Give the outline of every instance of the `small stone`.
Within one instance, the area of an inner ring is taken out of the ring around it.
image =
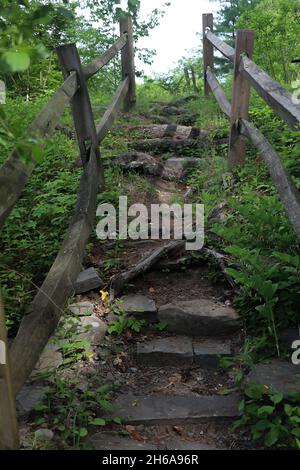
[[[98,318],[94,316],[88,317],[81,317],[80,319],[81,325],[80,332],[78,336],[79,341],[84,339],[88,340],[91,346],[98,346],[104,338],[106,334],[107,330],[107,325],[103,321]]]
[[[25,385],[22,389],[17,396],[16,401],[17,409],[19,416],[24,416],[30,413],[37,405],[42,404],[49,390],[49,387],[32,385]]]
[[[121,298],[122,303],[121,305],[124,310],[128,316],[133,316],[140,320],[145,320],[151,323],[155,323],[157,320],[157,310],[155,302],[151,299],[143,295],[139,294],[132,294]]]
[[[94,306],[91,302],[85,301],[83,302],[81,302],[69,305],[69,307],[68,308],[70,312],[76,316],[91,316],[93,313]]]
[[[35,431],[35,435],[38,440],[49,441],[53,439],[54,438],[54,434],[52,430],[48,429],[44,429],[42,428]]]
[[[104,287],[104,283],[100,278],[96,270],[92,267],[80,273],[75,283],[74,288],[76,293],[79,294],[88,292],[92,290],[98,289]]]

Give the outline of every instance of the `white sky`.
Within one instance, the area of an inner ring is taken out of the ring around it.
[[[171,6],[167,8],[166,13],[161,22],[160,26],[151,31],[149,37],[143,38],[139,41],[138,46],[157,50],[157,54],[154,58],[153,65],[148,66],[137,60],[137,68],[144,70],[147,75],[151,75],[154,73],[167,73],[169,69],[172,69],[185,54],[186,51],[194,48],[201,43],[201,39],[196,33],[202,33],[202,13],[213,13],[218,11],[219,1],[201,0],[170,0]],[[163,0],[141,0],[141,16],[144,17],[155,8],[159,7],[163,4]]]

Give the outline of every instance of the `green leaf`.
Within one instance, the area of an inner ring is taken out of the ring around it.
[[[80,428],[79,432],[79,436],[82,438],[86,437],[88,433],[87,429],[85,428]]]
[[[274,406],[261,406],[257,411],[257,415],[260,416],[264,416],[262,415],[268,416],[272,414],[274,412],[275,408]]]
[[[246,388],[245,392],[246,396],[247,396],[252,399],[257,400],[261,399],[264,393],[264,386],[262,385],[256,384],[252,384]]]
[[[271,427],[271,423],[269,421],[265,420],[261,420],[259,421],[252,427],[258,431],[265,431],[265,430],[270,428]]]
[[[104,419],[100,418],[96,418],[90,422],[91,425],[98,426],[104,426],[106,425],[106,421]]]
[[[30,58],[29,54],[25,52],[12,51],[8,51],[3,54],[3,57],[12,72],[25,71],[23,70],[29,69],[28,68],[30,64]]]
[[[267,447],[271,447],[278,442],[279,436],[279,430],[277,427],[273,427],[267,434],[264,442]]]
[[[293,429],[291,432],[291,434],[297,437],[298,438],[300,438],[300,428],[295,428],[297,429]]]
[[[274,393],[276,394],[272,394],[270,397],[271,400],[275,405],[281,403],[284,397],[282,393]]]

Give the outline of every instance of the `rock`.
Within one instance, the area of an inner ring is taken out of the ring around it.
[[[140,152],[133,151],[128,153],[123,154],[116,157],[114,161],[124,170],[135,170],[140,171],[146,174],[154,176],[159,176],[162,171],[162,164],[152,156],[148,154]]]
[[[199,299],[201,300],[184,301],[166,305],[159,308],[158,315],[158,319],[168,325],[167,329],[172,332],[183,335],[191,336],[216,337],[221,337],[232,334],[238,330],[240,326],[240,322],[237,312],[232,308],[219,303],[216,303],[209,299]]]
[[[93,313],[94,306],[91,302],[85,301],[83,302],[81,302],[69,305],[69,307],[68,308],[71,313],[76,316],[91,316]]]
[[[51,344],[53,343],[48,343],[44,349],[31,375],[31,378],[34,378],[43,373],[49,370],[56,369],[60,367],[63,363],[63,357],[61,353],[57,350],[58,346]]]
[[[77,339],[81,340],[85,339],[88,340],[91,346],[97,346],[101,343],[105,336],[107,331],[107,325],[103,321],[98,318],[94,316],[88,317],[81,317],[80,319],[81,325],[80,332]]]
[[[264,385],[271,390],[282,393],[287,399],[290,393],[295,392],[300,393],[300,379],[296,376],[300,374],[300,366],[296,366],[289,362],[285,362],[275,359],[268,363],[263,363],[257,364],[247,377],[246,381],[247,385],[249,382]]]
[[[121,298],[122,303],[122,307],[125,311],[128,316],[132,316],[140,320],[145,320],[151,323],[157,322],[157,310],[155,302],[151,299],[143,295],[139,294],[131,294]]]
[[[17,396],[16,401],[17,409],[19,416],[24,416],[28,414],[34,410],[35,406],[43,403],[49,390],[49,387],[32,385],[25,385],[21,390]]]
[[[75,283],[74,288],[76,293],[79,294],[88,292],[92,290],[98,289],[104,287],[104,283],[100,278],[95,268],[90,268],[80,273]]]
[[[198,422],[219,419],[234,418],[239,415],[238,409],[238,405],[240,401],[240,396],[236,394],[225,396],[214,395],[208,396],[202,396],[190,395],[180,396],[158,395],[156,394],[152,396],[135,396],[123,395],[118,398],[115,403],[115,409],[117,416],[124,420],[125,423],[138,425],[143,424],[151,425],[154,424],[173,424],[178,425],[178,423]]]
[[[199,163],[199,159],[195,158],[187,157],[173,157],[168,159],[164,166],[162,174],[162,178],[171,181],[177,181],[184,180],[187,174],[190,169],[195,167]]]
[[[162,108],[162,114],[165,115],[177,115],[188,114],[190,113],[188,109],[183,107],[174,106],[170,105],[168,105]]]
[[[95,450],[121,450],[125,451],[148,450],[156,450],[157,447],[147,443],[134,440],[127,437],[123,439],[121,436],[107,433],[98,433],[89,438],[89,442]]]
[[[193,364],[193,347],[191,338],[178,336],[176,337],[170,337],[155,339],[146,343],[137,344],[137,358],[139,363],[151,367],[175,366],[185,364]]]
[[[36,430],[35,433],[36,439],[44,441],[49,441],[53,439],[54,438],[54,434],[52,430],[48,429],[41,428],[41,429]]]
[[[230,341],[226,340],[206,339],[194,339],[193,342],[194,358],[194,362],[202,368],[217,368],[219,364],[219,357],[222,356],[231,357],[231,345]]]

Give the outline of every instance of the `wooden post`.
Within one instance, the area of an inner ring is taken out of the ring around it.
[[[190,85],[191,85],[189,73],[188,67],[184,67],[184,71],[186,84],[187,88],[190,89]]]
[[[243,165],[245,161],[246,142],[240,134],[238,124],[240,118],[248,120],[249,105],[251,86],[249,82],[240,74],[240,65],[242,54],[246,54],[251,59],[253,55],[254,41],[254,30],[237,30],[234,66],[233,93],[232,97],[231,114],[231,128],[229,144],[229,148],[228,167],[230,172],[236,165]]]
[[[128,39],[126,44],[122,50],[121,54],[122,70],[122,80],[125,80],[128,75],[129,78],[129,87],[127,95],[124,102],[124,110],[129,111],[136,102],[136,90],[135,75],[134,52],[133,31],[132,18],[128,16],[120,20],[120,35],[127,34]]]
[[[4,310],[2,302],[1,291],[0,294],[0,450],[7,450],[11,449],[14,450],[19,448],[19,442],[16,409],[15,398],[12,385],[10,360],[8,350],[7,335],[6,331]]]
[[[92,145],[94,149],[100,165],[101,163],[100,154],[98,144],[95,124],[89,95],[86,81],[82,70],[80,58],[77,49],[76,44],[67,44],[57,48],[57,52],[61,66],[64,79],[65,79],[74,71],[76,72],[79,85],[80,86],[76,93],[72,99],[71,104],[74,122],[76,132],[83,166],[85,166],[89,160],[89,156]],[[103,175],[103,171],[101,171],[100,175]]]
[[[193,86],[195,96],[196,95],[198,95],[199,91],[197,87],[196,79],[196,75],[195,70],[193,64],[191,67],[191,71]]]
[[[212,33],[213,31],[213,14],[203,14],[203,56],[204,78],[204,93],[207,98],[211,91],[207,79],[207,68],[210,67],[213,72],[214,66],[214,52],[213,45],[207,40],[206,35],[206,30],[208,27]]]

